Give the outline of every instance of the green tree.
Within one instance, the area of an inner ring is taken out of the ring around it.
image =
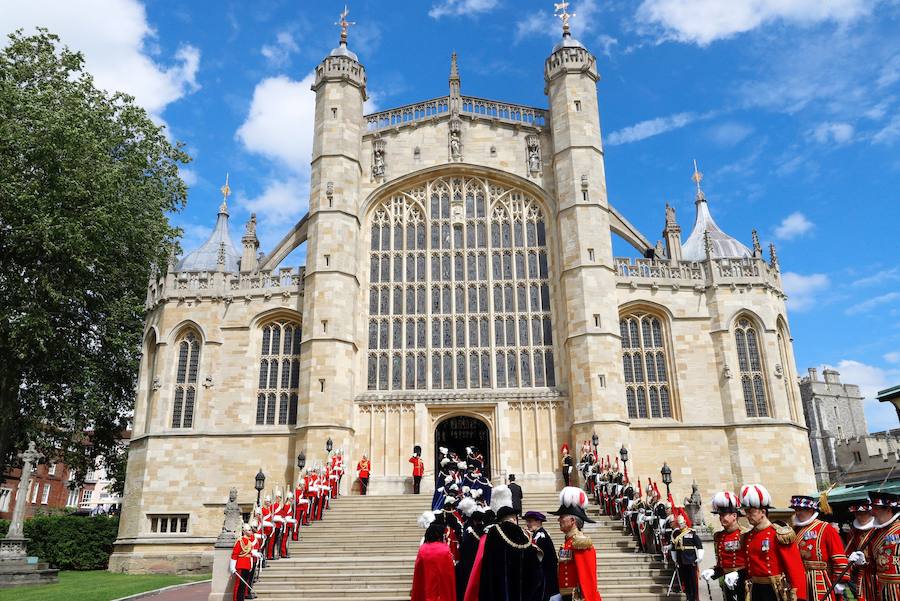
[[[7,46],[0,52],[0,474],[6,469],[31,437],[49,457],[61,449],[61,459],[81,472],[99,455],[112,452],[132,410],[140,352],[146,288],[152,265],[163,265],[177,244],[178,230],[169,224],[168,214],[183,209],[187,191],[177,167],[190,160],[180,143],[173,144],[132,97],[119,93],[109,94],[96,88],[80,54],[60,45],[59,38],[42,29],[29,37],[20,30],[10,35]]]

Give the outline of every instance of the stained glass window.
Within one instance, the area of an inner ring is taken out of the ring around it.
[[[629,314],[620,318],[620,332],[622,337],[623,367],[627,411],[630,419],[651,418],[672,418],[672,410],[667,365],[667,350],[664,343],[662,323],[659,317],[650,314],[638,312]]]
[[[296,423],[297,405],[299,393],[300,351],[301,327],[298,323],[287,321],[277,321],[266,324],[262,329],[262,341],[255,423],[259,425],[283,425]],[[378,340],[379,330],[370,331],[370,340]]]

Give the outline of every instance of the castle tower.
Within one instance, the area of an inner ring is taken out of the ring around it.
[[[565,312],[561,333],[561,345],[567,356],[569,393],[573,441],[589,439],[594,431],[608,444],[624,444],[629,433],[622,412],[624,393],[620,376],[620,345],[615,275],[612,250],[596,85],[599,78],[595,57],[569,33],[569,14],[562,11],[563,36],[545,63],[545,91],[549,100],[554,155],[553,162],[556,190],[556,232],[559,243],[557,265],[561,285],[557,293]]]
[[[324,461],[326,439],[333,438],[335,448],[348,449],[352,430],[352,403],[357,352],[355,333],[359,284],[357,278],[357,242],[360,227],[357,218],[359,198],[361,139],[363,128],[363,105],[366,98],[366,74],[356,55],[347,46],[347,28],[354,23],[346,21],[347,10],[341,14],[341,42],[316,68],[313,89],[316,95],[314,136],[312,154],[306,274],[304,282],[303,331],[301,348],[300,398],[295,455],[303,450],[311,463]]]

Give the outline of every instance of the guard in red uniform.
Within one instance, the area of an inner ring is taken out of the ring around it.
[[[360,491],[360,495],[366,495],[368,487],[371,468],[371,463],[365,453],[357,466],[358,475],[361,484]]]
[[[900,601],[900,519],[900,495],[880,492],[869,494],[875,521],[874,527],[875,531],[869,542],[869,554],[875,565],[875,575],[876,601]]]
[[[281,539],[281,548],[280,553],[283,558],[289,558],[288,545],[288,541],[294,536],[297,525],[297,521],[294,514],[293,496],[286,492],[281,514],[284,521],[284,533]]]
[[[334,469],[334,473],[337,474],[337,483],[334,495],[335,499],[339,494],[341,481],[345,471],[344,464],[344,458],[342,449],[338,449],[337,453],[335,457]]]
[[[591,539],[581,532],[581,528],[585,522],[593,523],[584,510],[588,502],[588,495],[578,487],[564,487],[560,494],[560,508],[553,515],[559,516],[560,529],[565,535],[565,543],[559,548],[558,563],[558,579],[560,595],[563,601],[602,601],[597,586],[597,576],[596,553]]]
[[[236,541],[232,550],[229,568],[230,572],[233,576],[233,601],[244,601],[247,597],[250,590],[249,584],[253,573],[253,554],[255,539],[248,524],[243,524],[242,529],[242,536]]]
[[[408,460],[412,464],[413,486],[413,494],[420,495],[420,487],[422,478],[424,474],[424,462],[421,458],[421,447],[417,444],[414,448],[414,455]]]
[[[281,556],[280,551],[281,543],[284,533],[283,498],[281,491],[276,488],[275,501],[272,506],[271,520],[274,524],[274,531],[270,541],[270,547],[272,550],[269,559],[279,559]]]
[[[314,521],[316,518],[316,492],[317,481],[315,473],[310,471],[307,471],[304,481],[304,488],[307,501],[306,525],[309,525],[310,521]]]
[[[299,532],[301,524],[308,525],[309,522],[307,512],[308,502],[305,497],[304,482],[302,478],[298,480],[297,486],[294,492],[294,515],[296,522],[293,532],[293,540],[296,541],[299,539]]]
[[[837,596],[842,596],[846,585],[849,581],[848,563],[843,544],[837,531],[828,523],[818,519],[818,501],[813,497],[796,495],[791,498],[790,506],[794,510],[793,525],[797,538],[798,545],[806,574],[807,586],[807,598],[822,601],[837,601]]]
[[[267,495],[264,500],[263,506],[261,509],[261,515],[264,538],[267,559],[274,559],[275,527],[275,523],[273,519],[273,508],[271,502],[271,497]]]
[[[761,483],[742,486],[740,497],[742,507],[752,528],[743,535],[742,545],[746,558],[746,598],[750,601],[807,601],[807,594],[805,572],[793,529],[786,525],[773,525],[768,518],[768,511],[771,507],[771,495]],[[731,572],[723,577],[728,588],[735,588],[741,575],[737,572]]]
[[[746,569],[746,556],[742,547],[742,531],[738,524],[738,519],[740,515],[740,504],[737,496],[728,491],[722,491],[713,496],[711,504],[712,508],[712,513],[717,514],[723,529],[716,532],[713,537],[716,562],[715,567],[702,571],[701,576],[706,580],[721,579],[727,574],[734,572],[739,573],[739,580],[734,588],[722,587],[726,601],[744,601],[745,586],[743,581]]]
[[[853,590],[858,601],[877,601],[875,586],[875,572],[874,563],[869,553],[869,541],[877,531],[874,527],[875,523],[870,502],[866,499],[852,501],[848,509],[855,517],[851,525],[851,531],[845,547],[845,551],[851,564],[850,575],[850,586]]]

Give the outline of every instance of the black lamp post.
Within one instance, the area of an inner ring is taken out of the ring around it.
[[[302,452],[298,454],[297,459],[297,465],[298,469],[302,471],[305,467],[306,463],[306,458],[305,453]]]
[[[670,492],[669,487],[672,482],[672,473],[671,469],[667,464],[666,461],[661,469],[661,474],[662,480],[666,487],[667,497],[669,496]]]
[[[595,431],[592,436],[592,443],[596,450],[599,444],[599,438]]]
[[[260,468],[255,478],[255,488],[257,492],[257,505],[261,504],[260,503],[260,499],[261,491],[264,489],[266,477]]]
[[[333,448],[333,442],[331,438],[329,437],[326,442],[326,452],[330,454]]]
[[[623,471],[627,479],[627,464],[629,457],[629,453],[627,449],[624,444],[623,444],[619,451],[619,455],[621,460],[623,464]]]

